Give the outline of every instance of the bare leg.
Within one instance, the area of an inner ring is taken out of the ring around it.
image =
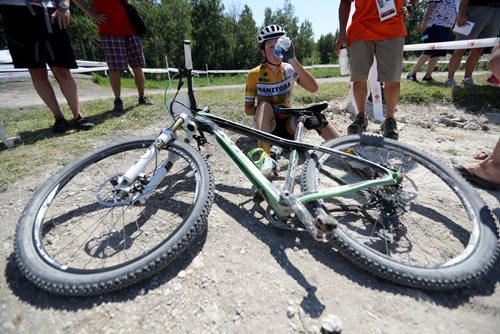
[[[462,58],[466,51],[465,49],[457,49],[459,50],[455,50],[451,58],[450,59],[448,66],[448,79],[453,79],[455,75],[455,73],[460,65]]]
[[[139,97],[144,96],[145,88],[145,77],[143,71],[141,67],[135,67],[134,69],[133,67],[135,85],[136,85]]]
[[[64,118],[56,98],[53,88],[48,79],[48,74],[46,69],[40,69],[29,69],[33,84],[35,89],[40,97],[51,111],[56,118]]]
[[[68,68],[52,67],[51,69],[58,82],[60,89],[62,93],[65,97],[70,108],[74,118],[81,116],[80,110],[80,106],[78,97],[77,88],[76,84]]]
[[[367,82],[366,80],[364,81],[357,81],[353,83],[353,93],[355,101],[358,111],[359,114],[364,114],[365,110],[364,111],[366,101],[367,93]]]
[[[429,60],[430,56],[425,54],[422,54],[419,58],[417,62],[414,67],[410,73],[411,75],[416,74],[423,64]]]
[[[323,139],[328,140],[341,137],[341,135],[338,129],[330,122],[329,122],[327,126],[322,129],[321,130],[321,135]]]
[[[112,71],[114,72],[109,72],[109,78],[112,89],[115,99],[119,99],[121,95],[121,73],[116,71]]]
[[[387,82],[386,81],[384,90],[386,105],[387,109],[386,118],[390,118],[394,117],[396,110],[396,108],[400,93],[400,82],[393,82],[391,83]]]
[[[266,102],[261,102],[257,107],[255,113],[255,122],[254,127],[259,130],[269,133],[273,131],[276,125],[276,122],[274,118],[274,114],[273,109],[271,104]],[[262,141],[258,141],[258,146],[264,150],[269,156],[270,153],[270,143]]]
[[[465,71],[464,78],[471,78],[474,71],[476,67],[484,49],[482,48],[475,48],[477,49],[472,49],[468,57],[467,58],[465,66]]]
[[[426,73],[424,77],[426,78],[430,78],[431,77],[434,70],[440,57],[432,57],[434,58],[430,58],[430,60],[429,60]]]

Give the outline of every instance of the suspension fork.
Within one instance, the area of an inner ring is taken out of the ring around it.
[[[117,190],[128,192],[133,183],[144,170],[148,164],[157,159],[159,150],[172,140],[175,138],[175,131],[183,124],[189,121],[189,117],[183,113],[179,117],[169,128],[165,128],[155,140],[147,149],[145,153],[118,179]],[[167,158],[156,171],[142,194],[147,194],[157,186],[171,168],[178,157],[170,154]],[[144,195],[140,197],[141,199]]]

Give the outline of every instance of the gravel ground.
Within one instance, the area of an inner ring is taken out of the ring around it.
[[[318,333],[326,321],[347,333],[500,333],[500,260],[484,279],[468,288],[449,292],[428,292],[402,287],[377,278],[353,265],[328,245],[315,242],[305,233],[278,230],[268,225],[262,208],[251,200],[251,186],[231,162],[223,157],[223,152],[214,148],[210,161],[217,183],[215,202],[209,217],[208,231],[169,267],[151,278],[124,290],[102,296],[81,298],[69,298],[51,295],[33,286],[20,273],[13,260],[13,240],[16,224],[24,207],[34,192],[59,166],[53,166],[44,173],[19,181],[0,194],[0,270],[0,333],[124,333],[133,332],[162,333]],[[426,107],[407,105],[398,110],[401,132],[401,141],[430,152],[447,164],[472,161],[472,154],[479,149],[492,149],[500,132],[500,115],[499,111],[474,114],[448,106],[435,105]],[[333,104],[330,117],[340,129],[345,130],[350,121],[349,115],[341,110],[342,104]],[[500,193],[477,190],[498,219]],[[102,89],[89,84],[89,89],[79,83],[81,100],[103,95]],[[14,96],[29,91],[26,84],[14,93],[0,83],[3,104],[5,95]],[[379,126],[371,122],[368,131],[377,132]],[[154,134],[156,127],[144,131]],[[9,105],[20,98],[11,98]]]

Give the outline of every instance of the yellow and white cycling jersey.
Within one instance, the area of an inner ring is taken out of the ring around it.
[[[257,98],[257,102],[266,101],[270,103],[274,106],[290,107],[290,101],[294,83],[297,81],[297,74],[291,64],[282,62],[274,76],[273,73],[265,64],[258,66],[249,71],[246,83],[245,102],[254,103]]]

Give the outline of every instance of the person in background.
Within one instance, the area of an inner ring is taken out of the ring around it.
[[[60,1],[50,0],[31,1],[19,0],[0,0],[0,13],[7,38],[8,46],[15,68],[28,68],[36,92],[54,115],[55,121],[53,128],[53,133],[63,133],[68,129],[69,125],[62,112],[51,84],[48,77],[47,64],[55,77],[72,113],[76,130],[90,130],[96,126],[85,119],[81,112],[76,84],[70,72],[70,68],[78,68],[68,34],[66,29],[70,23],[69,0]]]
[[[500,25],[500,0],[460,0],[460,3],[457,18],[457,26],[464,27],[468,21],[474,23],[471,32],[467,35],[456,33],[456,41],[469,40],[494,37],[498,36]],[[472,77],[474,71],[483,52],[484,48],[472,48],[467,58],[465,65],[465,73],[462,82],[462,86],[476,85]],[[463,56],[467,50],[465,49],[458,49],[454,51],[448,65],[448,78],[444,85],[451,88],[457,86],[454,76],[461,62]]]
[[[456,0],[427,0],[426,7],[421,24],[418,29],[421,34],[422,32],[422,42],[429,43],[436,43],[450,41],[451,39],[451,29],[455,22],[456,18]],[[446,56],[447,50],[425,50],[418,60],[411,72],[407,76],[407,80],[417,82],[416,74],[423,64],[424,64],[429,60],[426,73],[422,79],[422,81],[433,81],[432,74],[437,63],[440,57]]]
[[[499,138],[491,154],[481,161],[464,165],[455,166],[455,168],[459,174],[472,184],[488,190],[500,191],[500,138]],[[497,44],[492,51],[489,63],[489,67],[491,71],[496,77],[500,77],[500,44]]]
[[[256,129],[289,139],[294,137],[297,119],[293,116],[285,114],[280,114],[276,107],[289,107],[293,89],[295,82],[308,91],[313,93],[317,91],[318,87],[316,80],[300,63],[295,57],[293,41],[288,50],[283,52],[282,58],[278,57],[274,52],[279,37],[286,36],[285,30],[280,25],[269,25],[260,30],[257,37],[259,49],[263,59],[262,64],[250,70],[247,76],[244,109],[246,115],[254,117]],[[276,163],[270,156],[270,143],[259,141],[258,145],[262,150],[261,160],[263,173],[269,177],[276,171]],[[340,137],[340,133],[330,122],[326,122],[319,132],[325,140]]]
[[[348,134],[360,134],[366,130],[368,123],[365,111],[365,105],[367,93],[367,82],[369,71],[376,56],[377,63],[378,81],[384,83],[384,93],[387,110],[385,119],[381,126],[384,137],[397,140],[399,135],[395,118],[396,108],[400,92],[400,82],[403,65],[403,51],[406,33],[404,17],[412,13],[419,0],[412,0],[412,3],[405,7],[403,0],[388,1],[382,5],[374,1],[364,0],[341,0],[339,8],[339,19],[340,25],[338,38],[336,42],[336,49],[337,55],[341,47],[347,46],[350,52],[351,74],[354,98],[358,111],[357,115],[353,123],[347,129]],[[355,4],[355,11],[352,17],[352,23],[347,31],[347,25],[351,8],[351,1]]]
[[[85,0],[72,0],[84,13],[98,22],[99,33],[103,46],[106,61],[109,71],[109,77],[115,100],[113,111],[118,112],[123,112],[123,102],[121,99],[121,73],[127,71],[130,63],[134,76],[135,83],[138,93],[138,103],[141,105],[148,105],[152,104],[145,95],[145,77],[142,68],[146,66],[140,37],[136,35],[135,31],[127,15],[121,0],[92,0],[92,9]],[[128,0],[123,1],[128,4]]]

